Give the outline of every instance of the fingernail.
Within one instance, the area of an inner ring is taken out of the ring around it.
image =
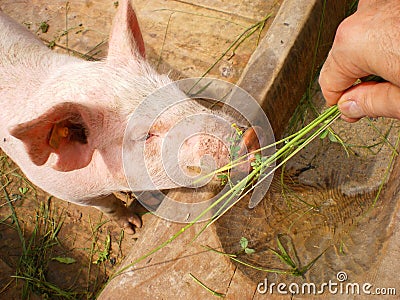
[[[346,100],[338,104],[339,108],[343,115],[350,118],[360,118],[365,116],[365,114],[362,110],[358,105],[356,101],[349,99],[350,100]]]

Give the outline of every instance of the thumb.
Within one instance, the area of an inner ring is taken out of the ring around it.
[[[338,106],[346,120],[354,121],[365,116],[374,117],[388,117],[400,119],[400,87],[397,86],[389,82],[380,83],[372,82],[366,82],[357,85],[345,92],[338,101]]]

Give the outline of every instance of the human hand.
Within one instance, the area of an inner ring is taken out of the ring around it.
[[[326,61],[321,70],[319,81],[322,91],[328,105],[333,105],[337,103],[344,119],[352,123],[365,116],[376,117],[380,116],[391,117],[400,119],[400,0],[360,0],[357,11],[339,25],[333,45]],[[352,86],[359,79],[372,74],[377,75],[388,81],[383,83],[373,82],[367,82]]]

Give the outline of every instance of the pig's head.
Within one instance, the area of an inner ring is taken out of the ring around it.
[[[145,55],[144,44],[136,16],[128,0],[119,1],[119,8],[115,17],[109,43],[108,57],[102,62],[87,62],[71,59],[65,64],[60,64],[42,84],[33,96],[32,102],[37,104],[34,110],[37,116],[12,127],[10,133],[23,142],[30,159],[34,165],[51,167],[60,172],[88,171],[88,179],[96,180],[96,176],[102,176],[101,167],[117,181],[113,188],[141,190],[164,189],[187,185],[187,180],[226,164],[229,160],[229,150],[228,140],[233,131],[230,126],[222,126],[222,117],[217,113],[213,113],[195,101],[178,101],[187,97],[167,77],[157,74],[144,59]],[[258,148],[257,135],[254,130],[247,133],[244,144],[249,145],[248,152]],[[156,95],[152,101],[148,101],[148,95]],[[66,60],[57,58],[57,62]],[[231,118],[228,123],[235,123]],[[93,155],[96,151],[101,155]],[[125,175],[129,177],[128,184]]]

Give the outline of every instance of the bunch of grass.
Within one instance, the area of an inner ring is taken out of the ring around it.
[[[237,159],[208,175],[212,176],[226,172],[237,166],[246,162],[250,154],[255,154],[255,161],[252,162],[252,171],[246,176],[234,184],[232,182],[230,189],[221,196],[214,204],[216,205],[223,201],[231,207],[273,174],[276,170],[282,166],[295,155],[313,141],[317,137],[323,138],[335,136],[329,126],[340,117],[340,111],[336,105],[328,108],[309,124],[295,133],[261,149],[257,150],[258,153],[250,153]],[[256,155],[266,148],[281,146],[275,153],[267,157]],[[227,208],[223,206],[224,211]],[[219,210],[215,216],[219,214]],[[237,199],[234,201],[231,199]]]

